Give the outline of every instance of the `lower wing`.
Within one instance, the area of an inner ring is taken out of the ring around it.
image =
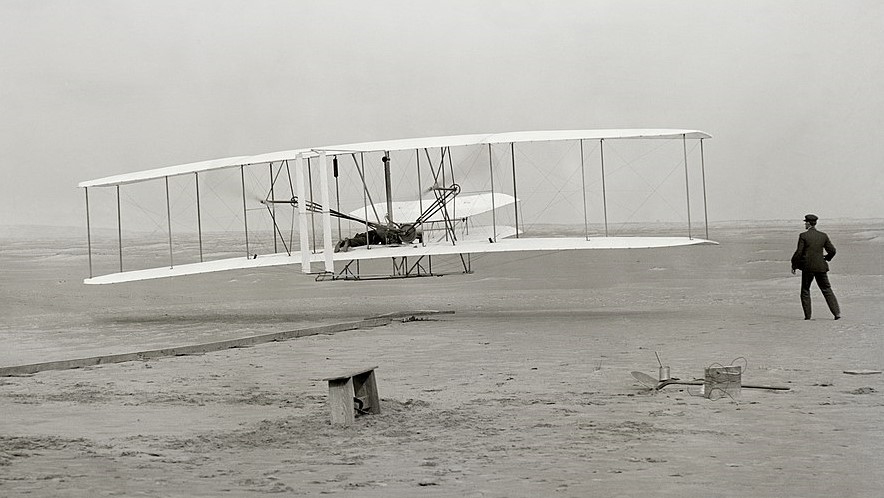
[[[619,237],[577,238],[507,238],[491,242],[491,237],[481,240],[472,237],[468,240],[427,244],[385,245],[355,247],[346,252],[334,253],[333,258],[335,262],[389,258],[410,257],[419,258],[424,256],[516,252],[612,249],[648,249],[718,243],[703,239],[683,237]],[[242,257],[164,267],[122,272],[99,276],[83,280],[87,284],[109,284],[198,274],[241,269],[251,269],[287,265],[301,265],[302,259],[300,252],[260,255],[252,259]],[[323,251],[310,254],[311,263],[321,264],[324,260]]]

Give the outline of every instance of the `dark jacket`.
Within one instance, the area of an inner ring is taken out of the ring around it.
[[[791,263],[792,269],[799,269],[803,271],[818,272],[825,272],[829,271],[829,267],[827,263],[835,256],[836,250],[826,233],[817,230],[813,227],[799,235],[797,248],[791,259]],[[822,253],[825,249],[825,255]]]

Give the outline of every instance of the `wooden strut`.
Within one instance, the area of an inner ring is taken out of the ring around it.
[[[123,260],[122,241],[121,220],[120,197],[120,187],[118,184],[116,187],[117,215],[118,227],[119,255],[120,272],[123,272]]]
[[[315,278],[317,282],[329,280],[360,280],[358,268],[359,267],[358,260],[350,260],[337,274],[328,272],[319,273]],[[358,270],[354,273],[350,268],[354,261]]]
[[[336,209],[339,213],[341,210],[340,203],[339,180],[338,160],[337,156],[333,156],[333,174],[335,182],[336,205]],[[342,240],[342,231],[341,220],[339,217],[337,220],[338,236],[338,240]]]
[[[334,274],[334,263],[333,254],[334,248],[332,238],[331,215],[329,189],[328,174],[328,160],[326,152],[322,151],[319,156],[320,180],[320,197],[323,206],[321,214],[321,218],[323,230],[323,249],[324,271],[330,273]]]
[[[288,248],[294,248],[294,239],[295,223],[298,218],[296,211],[296,207],[293,203],[292,205],[291,222],[290,226],[289,237],[289,241]],[[290,192],[294,197],[296,189],[293,183],[291,175],[291,168],[288,160],[283,161],[285,166],[289,184]]]
[[[291,256],[291,251],[286,243],[285,238],[278,225],[275,214],[275,206],[278,201],[270,200],[269,202],[265,202],[265,205],[271,218],[274,230],[274,253],[278,252],[277,236],[282,243],[285,251],[288,256]],[[273,205],[273,209],[267,205],[268,203]],[[294,205],[294,202],[290,201],[290,204]],[[280,171],[281,173],[281,166]]]
[[[274,226],[278,232],[278,227],[276,226],[275,213],[276,210],[275,205],[275,193],[274,189],[275,183],[275,179],[273,173],[273,165],[272,161],[268,163],[269,168],[270,188],[270,197],[272,204],[271,217],[273,221]],[[277,238],[275,232],[274,237],[274,254],[278,252]]]
[[[90,214],[89,203],[88,186],[84,188],[85,194],[86,209],[87,241],[88,255],[89,271],[89,275],[91,279],[93,276],[92,250],[91,237]]]
[[[298,202],[298,218],[299,246],[301,257],[301,269],[302,273],[311,273],[310,242],[310,232],[308,227],[307,208],[307,202]],[[304,172],[304,159],[302,154],[297,154],[295,161],[295,184],[297,192],[297,197],[302,200],[306,199]]]
[[[409,266],[407,256],[400,257],[400,263],[396,263],[396,257],[392,258],[393,262],[394,274],[390,277],[399,277],[397,278],[408,277],[437,276],[432,273],[432,255],[421,255],[414,263]],[[422,264],[426,257],[429,264],[427,268]]]
[[[203,253],[203,246],[201,224],[200,192],[199,189],[199,172],[194,172],[195,176],[196,198],[196,211],[197,215],[198,235],[199,248],[200,260],[201,264],[204,260]]]
[[[167,211],[167,220],[168,232],[169,244],[170,264],[170,268],[174,268],[173,253],[172,234],[171,221],[170,204],[169,191],[168,176],[164,177],[165,183],[165,188]]]
[[[417,261],[410,267],[406,273],[408,275],[415,274],[421,276],[425,274],[432,275],[431,266],[432,256],[430,255],[419,257]],[[421,264],[425,256],[430,263],[429,271]],[[423,271],[425,273],[420,273]]]
[[[688,164],[687,159],[686,136],[687,135],[683,134],[683,142],[684,164],[685,177],[686,197],[687,216],[688,228],[688,235],[689,239],[692,239],[691,215],[690,206],[690,192],[689,187]]]
[[[404,256],[398,259],[401,260],[397,263],[397,258],[395,257],[392,258],[392,276],[401,276],[407,274],[407,268],[406,270],[407,262],[407,256]]]
[[[705,158],[703,145],[704,145],[703,138],[699,139],[700,144],[701,164],[701,171],[703,187],[704,213],[705,235],[706,239],[709,240],[709,226],[708,219],[707,196],[706,187],[705,164]]]
[[[466,259],[464,259],[464,254],[462,253],[460,254],[459,254],[462,264],[464,268],[464,273],[469,274],[473,273],[472,272],[471,267],[471,260],[470,253],[466,253]]]
[[[273,175],[272,162],[270,163],[270,192],[264,202],[272,221],[274,232],[274,253],[278,252],[277,236],[282,244],[287,255],[291,257],[291,251],[290,246],[291,242],[287,244],[284,236],[277,222],[275,205],[279,202],[275,200],[274,188],[277,180],[282,171],[283,164],[286,163],[286,169],[289,174],[287,163],[283,161],[280,165],[275,176]],[[292,197],[292,200],[286,202],[292,205],[294,210],[295,203],[294,202],[295,197]],[[290,183],[291,183],[290,173],[289,175]],[[294,187],[291,192],[294,193]]]
[[[363,279],[361,278],[359,270],[359,260],[351,260],[338,272],[333,271],[329,272],[327,271],[317,274],[315,281],[319,282],[329,280],[335,281],[338,280],[347,280],[345,281],[354,280],[354,281]],[[355,272],[350,268],[355,262],[356,270]]]
[[[245,188],[244,171],[244,167],[240,166],[242,193],[243,214],[244,224],[245,239],[246,253],[246,258],[249,259],[251,258],[251,254],[249,246],[249,239],[247,218],[246,193]]]
[[[391,169],[391,160],[389,151],[384,151],[383,164],[384,162],[384,173],[385,189],[387,212],[386,217],[387,221],[391,223],[394,222],[392,192]]]
[[[420,173],[420,149],[415,149],[416,161],[417,185],[418,189],[419,205],[420,212],[423,212],[423,200],[422,196],[423,192]]]
[[[391,258],[392,272],[388,275],[361,275],[359,265],[359,260],[350,260],[339,272],[328,272],[316,275],[315,281],[338,280],[358,281],[363,280],[381,280],[435,276],[443,276],[432,271],[432,255],[422,255],[409,265],[407,256]],[[460,254],[465,269],[464,273],[471,273],[469,253],[464,260],[464,254]],[[355,262],[356,271],[352,268]]]
[[[604,139],[600,139],[600,150],[601,172],[602,187],[603,209],[604,217],[605,237],[608,237],[608,219],[607,210],[606,189],[605,176],[604,149]]]
[[[378,218],[377,212],[374,209],[374,203],[368,191],[364,173],[364,153],[360,152],[360,157],[358,162],[354,153],[352,156],[353,160],[356,165],[357,172],[359,173],[363,187],[363,211],[365,215],[366,248],[370,250],[371,248],[371,240],[368,235],[369,231],[368,218],[368,206],[370,200],[373,211],[375,211],[375,217]]]
[[[584,230],[585,240],[589,241],[588,228],[588,215],[586,195],[586,180],[585,173],[584,150],[584,140],[582,139],[578,142],[580,142],[581,169],[582,187],[583,201],[584,223]]]
[[[455,173],[453,167],[452,159],[453,155],[451,151],[450,147],[446,147],[449,168],[451,175],[450,184],[454,185],[456,184]],[[452,213],[450,217],[451,220],[457,219],[457,204],[455,201],[452,206]],[[452,221],[452,235],[454,238],[454,225]],[[445,208],[447,217],[447,205]],[[449,183],[443,183],[443,185],[447,185]]]
[[[511,147],[512,174],[513,176],[513,198],[517,200],[514,203],[515,225],[515,238],[519,239],[519,227],[518,204],[517,198],[518,199],[516,183],[516,165],[515,158],[514,143],[510,143]]]
[[[492,146],[489,142],[488,146],[489,160],[490,182],[491,189],[492,209],[493,241],[496,242],[497,240],[496,223],[496,208],[494,192],[493,158]]]
[[[306,163],[307,174],[308,180],[309,200],[311,204],[314,203],[313,185],[311,163],[311,158],[308,157]],[[316,241],[315,218],[315,212],[310,210],[311,238],[312,253],[316,253]]]
[[[448,149],[444,147],[440,147],[440,164],[439,169],[442,181],[441,180],[441,185],[443,186],[447,185],[444,166],[445,162],[445,158],[447,150]],[[438,176],[437,181],[438,183]]]

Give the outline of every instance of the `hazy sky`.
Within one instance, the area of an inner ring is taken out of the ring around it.
[[[85,225],[81,181],[114,174],[214,158],[341,143],[422,136],[549,129],[622,128],[687,128],[707,131],[706,160],[710,220],[799,219],[808,211],[825,218],[884,218],[884,89],[884,2],[877,1],[494,1],[249,1],[0,0],[0,224]]]

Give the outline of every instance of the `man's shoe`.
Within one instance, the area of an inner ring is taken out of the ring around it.
[[[836,315],[834,318],[834,320],[838,320],[842,317],[840,315]]]
[[[811,317],[805,317],[804,320],[811,320]]]

